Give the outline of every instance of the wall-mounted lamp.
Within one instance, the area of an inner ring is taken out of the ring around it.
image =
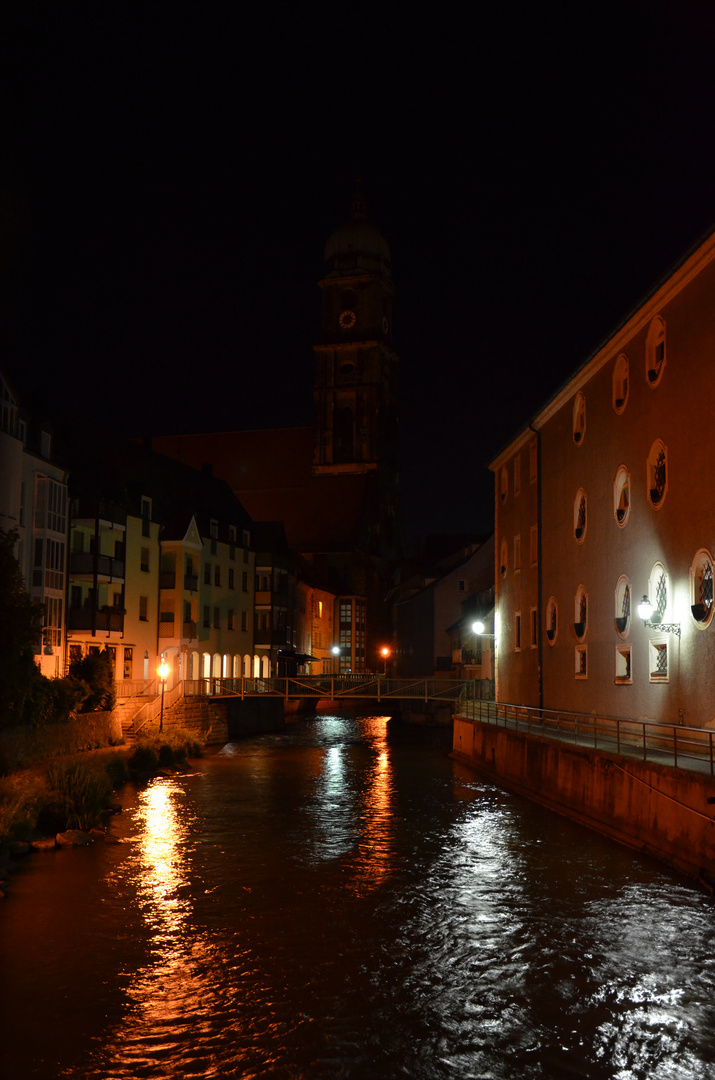
[[[472,623],[472,630],[476,635],[490,639],[494,639],[496,635],[492,634],[485,633],[485,626],[482,620],[477,620]]]
[[[649,600],[647,595],[644,595],[642,601],[638,604],[637,611],[639,617],[642,621],[645,628],[660,631],[666,633],[672,633],[679,637],[681,634],[681,627],[679,623],[651,622],[651,617],[653,613],[653,606]]]

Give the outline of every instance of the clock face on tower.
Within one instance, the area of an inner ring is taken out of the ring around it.
[[[356,324],[356,315],[354,311],[348,309],[340,313],[339,320],[339,325],[344,329],[351,329]]]

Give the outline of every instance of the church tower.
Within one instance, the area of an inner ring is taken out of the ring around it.
[[[350,474],[381,473],[379,488],[393,506],[396,483],[396,406],[398,358],[392,347],[393,290],[390,248],[380,230],[367,219],[365,199],[358,182],[349,220],[333,232],[325,247],[326,274],[321,282],[323,311],[321,344],[315,346],[317,369],[314,397],[316,425],[313,474]]]

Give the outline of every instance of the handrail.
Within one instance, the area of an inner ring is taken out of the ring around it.
[[[651,761],[677,768],[708,772],[710,776],[715,776],[715,732],[707,728],[694,728],[668,722],[553,710],[473,699],[461,701],[456,715],[490,725],[521,731],[531,736],[547,738],[621,755],[641,757],[643,761]]]

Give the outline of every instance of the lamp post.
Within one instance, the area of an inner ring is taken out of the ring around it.
[[[160,724],[159,731],[163,733],[164,698],[166,681],[169,671],[169,664],[163,656],[158,669],[158,673],[161,680],[161,697]]]
[[[383,674],[386,677],[387,665],[387,661],[390,655],[391,650],[387,646],[383,646],[380,650],[380,654],[383,658],[384,663]]]
[[[338,674],[339,663],[340,647],[336,645],[332,647],[331,651],[334,658],[334,663],[333,665],[334,669],[334,673]]]

